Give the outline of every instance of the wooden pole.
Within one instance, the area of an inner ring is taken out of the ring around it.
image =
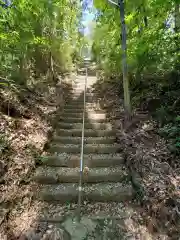
[[[123,79],[124,97],[124,103],[125,111],[128,117],[132,116],[131,115],[131,104],[130,100],[129,83],[128,77],[127,60],[127,35],[126,31],[125,16],[124,0],[118,0],[118,1],[120,12],[121,29],[122,35],[122,63]]]

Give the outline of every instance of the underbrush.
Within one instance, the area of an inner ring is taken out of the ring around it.
[[[170,122],[171,123],[166,124],[161,128],[159,130],[159,134],[163,137],[169,141],[169,148],[172,153],[176,155],[179,155],[180,153],[180,116],[176,116],[178,117],[175,117],[174,121]]]
[[[133,83],[131,85],[131,89],[132,103],[135,108],[139,108],[140,110],[149,112],[152,117],[157,123],[157,130],[158,134],[164,138],[167,142],[168,149],[176,156],[180,154],[180,97],[179,99],[180,93],[180,75],[176,72],[171,72],[169,73],[165,73],[161,75],[153,74],[148,76],[144,74],[139,82],[135,79],[133,79]]]
[[[180,152],[180,87],[180,75],[176,72],[170,72],[159,75],[155,73],[151,74],[146,74],[142,75],[138,81],[134,76],[130,76],[130,84],[131,100],[132,108],[134,109],[133,114],[136,112],[148,113],[152,118],[155,122],[156,128],[156,133],[163,137],[167,142],[167,148],[175,157],[179,156]],[[115,91],[115,95],[118,96],[122,104],[123,89],[122,76],[120,75],[111,75],[107,77],[102,71],[99,71],[99,86],[101,83],[101,91],[103,91],[108,87],[105,85],[108,85],[109,90],[114,89]]]
[[[136,93],[131,94],[133,103],[133,115],[131,121],[125,120],[122,95],[123,97],[122,82],[115,80],[113,81],[100,78],[102,79],[94,86],[98,98],[101,98],[101,107],[105,109],[110,120],[116,130],[116,140],[124,157],[126,166],[129,170],[133,187],[136,192],[136,198],[135,206],[138,206],[141,217],[136,219],[139,226],[146,226],[147,231],[151,234],[151,239],[178,239],[180,226],[179,216],[180,208],[179,202],[180,202],[179,192],[180,176],[178,156],[179,146],[179,130],[180,124],[178,112],[178,107],[173,105],[174,103],[170,97],[163,100],[163,96],[155,94],[156,87],[153,93],[152,89],[143,88],[136,91]],[[172,146],[176,146],[176,152],[172,151]],[[170,111],[167,111],[168,108],[162,106],[169,106]],[[176,110],[172,111],[173,107]]]

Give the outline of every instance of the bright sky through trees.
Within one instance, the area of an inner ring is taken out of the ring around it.
[[[84,5],[83,10],[84,8],[83,14],[83,18],[82,22],[85,27],[85,30],[84,31],[86,35],[90,33],[90,30],[89,25],[92,21],[94,17],[94,12],[92,11],[93,9],[93,0],[84,0],[83,5]]]

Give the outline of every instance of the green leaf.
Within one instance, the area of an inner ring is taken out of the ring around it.
[[[180,122],[180,116],[177,116],[175,119],[175,121]]]
[[[0,85],[6,86],[7,88],[8,84],[7,83],[1,82],[0,81]]]
[[[38,160],[39,161],[43,163],[47,162],[48,160],[48,156],[41,156],[37,158]]]
[[[174,145],[179,148],[180,148],[180,142],[178,142]]]

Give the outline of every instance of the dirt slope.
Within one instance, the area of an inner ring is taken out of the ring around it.
[[[117,130],[116,137],[126,160],[126,166],[129,168],[130,176],[132,183],[137,192],[137,198],[134,206],[136,206],[140,215],[136,220],[139,226],[145,226],[154,239],[179,239],[180,233],[180,188],[180,173],[178,164],[173,164],[177,159],[169,153],[165,140],[158,135],[158,130],[157,123],[153,120],[148,112],[144,112],[139,110],[135,110],[131,121],[125,121],[123,107],[123,102],[121,98],[121,92],[120,85],[116,82],[109,82],[101,80],[94,87],[94,91],[101,105],[109,115],[109,118]]]
[[[0,240],[9,239],[7,240],[16,239],[24,229],[28,229],[31,220],[31,216],[36,212],[35,209],[39,207],[32,202],[32,186],[30,182],[30,178],[38,161],[35,160],[43,153],[45,144],[49,141],[53,127],[53,120],[56,115],[56,111],[63,108],[65,97],[68,93],[70,86],[68,82],[63,81],[59,81],[56,83],[50,83],[45,79],[38,84],[37,84],[31,88],[15,88],[17,90],[1,89],[0,116],[0,190],[1,194],[0,205]]]

